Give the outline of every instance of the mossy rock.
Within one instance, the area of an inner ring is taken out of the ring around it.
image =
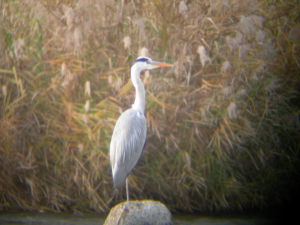
[[[165,205],[157,201],[147,200],[142,201],[129,201],[123,202],[119,204],[112,208],[110,212],[105,221],[104,225],[115,225],[119,224],[126,225],[172,225],[171,213]]]

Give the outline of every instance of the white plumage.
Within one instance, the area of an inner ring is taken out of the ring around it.
[[[146,119],[144,115],[145,105],[145,91],[144,86],[140,78],[140,74],[144,71],[162,67],[168,67],[173,66],[170,64],[158,62],[146,57],[138,57],[131,68],[131,80],[136,91],[134,103],[131,108],[123,112],[118,119],[113,132],[110,145],[110,163],[111,163],[114,188],[120,188],[126,179],[126,186],[127,200],[129,200],[128,183],[126,178],[131,172],[137,163],[142,153],[146,138],[147,127],[146,126]]]

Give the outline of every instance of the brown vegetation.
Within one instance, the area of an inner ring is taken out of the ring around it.
[[[296,140],[299,133],[299,104],[297,106],[299,78],[299,42],[296,35],[299,30],[299,1],[239,1],[235,0],[179,1],[148,0],[144,1],[76,0],[13,1],[3,0],[0,6],[0,209],[18,209],[48,211],[84,211],[93,210],[104,212],[116,203],[124,199],[123,192],[115,193],[112,187],[108,155],[108,148],[113,126],[120,112],[130,106],[133,100],[133,89],[129,80],[130,63],[137,57],[139,50],[153,58],[175,63],[174,70],[153,72],[144,76],[147,93],[147,110],[148,131],[147,146],[139,163],[130,178],[132,199],[150,198],[163,201],[172,209],[189,210],[242,209],[248,207],[263,207],[273,199],[276,203],[287,197],[290,184],[281,178],[295,175],[299,152],[299,144]]]

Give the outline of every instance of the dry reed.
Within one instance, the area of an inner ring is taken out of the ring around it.
[[[131,63],[138,53],[175,63],[174,70],[153,72],[146,74],[148,137],[144,154],[130,178],[131,190],[134,199],[153,198],[165,202],[171,209],[187,211],[256,208],[265,207],[276,194],[273,189],[274,184],[281,190],[291,187],[280,178],[287,176],[293,177],[297,167],[299,152],[298,134],[299,124],[297,117],[299,111],[297,86],[299,82],[299,44],[296,12],[300,11],[295,1],[252,1],[221,0],[205,1],[143,1],[43,0],[10,1],[6,0],[0,2],[0,82],[1,86],[0,129],[0,210],[15,209],[46,211],[91,211],[106,212],[110,206],[124,199],[123,192],[113,192],[108,157],[108,147],[113,126],[119,113],[130,106],[133,98],[133,89],[128,76]],[[276,199],[289,198],[285,192]],[[273,11],[268,11],[268,7],[273,7]]]

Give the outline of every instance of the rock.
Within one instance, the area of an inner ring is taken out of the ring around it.
[[[147,200],[142,201],[131,201],[123,202],[119,204],[112,208],[110,212],[105,221],[104,225],[163,225],[172,225],[171,213],[165,205],[157,201]]]

